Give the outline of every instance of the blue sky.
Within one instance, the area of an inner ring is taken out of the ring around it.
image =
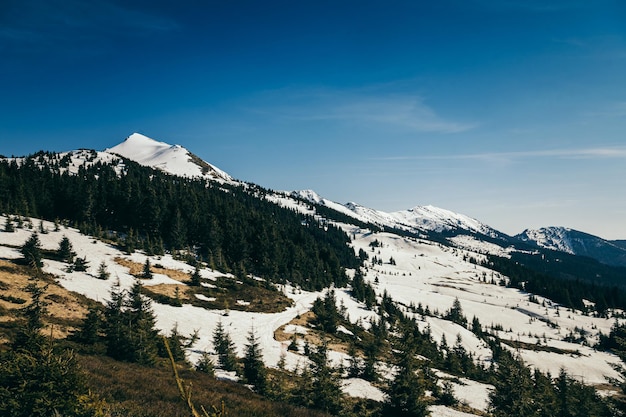
[[[135,131],[186,148],[238,178],[275,189],[313,189],[327,198],[392,211],[430,204],[467,214],[509,234],[543,226],[566,226],[613,239],[626,239],[626,4],[617,0],[457,0],[426,1],[412,0],[221,1],[4,0],[0,7],[0,155],[24,155],[41,149],[61,151],[84,147],[102,149],[115,145]]]

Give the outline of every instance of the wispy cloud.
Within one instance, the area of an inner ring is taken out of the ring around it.
[[[502,161],[508,161],[535,158],[570,159],[626,159],[626,147],[598,147],[597,148],[565,149],[509,152],[478,153],[466,154],[434,155],[404,156],[395,156],[372,158],[376,160],[396,161],[407,160],[479,160]]]
[[[423,98],[415,94],[394,94],[354,91],[325,90],[299,91],[295,92],[286,90],[274,92],[260,99],[261,104],[248,109],[271,116],[293,121],[335,121],[355,125],[369,127],[376,125],[388,128],[394,128],[412,132],[458,133],[474,129],[478,124],[450,120],[440,115],[431,107],[426,104]]]

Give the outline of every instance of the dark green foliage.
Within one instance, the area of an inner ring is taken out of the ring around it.
[[[152,274],[150,262],[148,258],[147,258],[145,263],[143,269],[141,277],[145,279],[151,279],[153,278],[153,274]]]
[[[87,270],[88,264],[89,263],[86,259],[86,257],[80,258],[82,257],[77,257],[74,262],[73,266],[73,270],[76,271],[83,272]]]
[[[243,359],[243,376],[248,384],[254,385],[256,391],[260,393],[265,393],[267,389],[267,372],[264,365],[261,350],[258,339],[255,334],[252,328],[249,333]]]
[[[31,303],[21,309],[19,313],[25,322],[20,326],[13,344],[13,349],[18,350],[25,350],[33,352],[39,351],[44,343],[45,339],[41,333],[41,329],[43,329],[43,319],[47,314],[47,309],[48,303],[43,299],[47,286],[43,287],[38,285],[32,278],[31,282],[23,289],[30,294],[31,299]]]
[[[447,406],[454,406],[458,404],[458,401],[455,396],[452,384],[450,381],[444,381],[442,385],[443,385],[439,399],[440,404]]]
[[[320,290],[332,283],[342,287],[348,282],[343,269],[358,267],[359,261],[348,244],[350,238],[340,229],[330,224],[324,224],[313,217],[282,208],[260,197],[268,191],[253,185],[243,187],[175,177],[139,165],[131,161],[125,161],[124,171],[119,177],[113,166],[97,162],[80,168],[78,175],[59,174],[56,168],[61,162],[51,156],[47,159],[51,169],[42,169],[38,158],[26,158],[23,164],[0,160],[0,188],[8,191],[0,203],[0,211],[34,215],[48,220],[67,219],[82,230],[96,232],[108,231],[129,252],[148,246],[153,253],[159,253],[160,246],[173,251],[194,247],[195,256],[222,270],[233,270],[242,266],[247,272],[281,283],[287,280],[305,289]]]
[[[101,308],[90,307],[88,311],[87,315],[83,321],[81,327],[72,335],[72,339],[84,344],[92,345],[100,340],[100,333],[103,327],[103,320]]]
[[[40,269],[43,265],[42,258],[42,250],[40,241],[38,236],[36,232],[33,232],[31,236],[24,244],[21,248],[21,252],[23,257],[28,264],[32,267],[36,269]]]
[[[200,286],[201,282],[201,277],[200,273],[199,268],[197,265],[193,273],[190,278],[190,285],[193,286]]]
[[[104,336],[107,347],[107,354],[115,359],[149,365],[154,363],[157,357],[159,342],[158,333],[155,329],[155,316],[151,309],[150,302],[143,298],[141,283],[136,281],[127,297],[119,286],[119,282],[111,288],[110,299],[105,309],[105,315]]]
[[[562,369],[555,383],[557,414],[558,417],[591,417],[610,416],[612,415],[606,404],[596,392],[594,388],[583,384],[573,379],[566,374]]]
[[[361,363],[357,356],[357,352],[355,347],[352,342],[349,346],[347,354],[349,356],[348,361],[348,365],[347,374],[349,378],[355,378],[361,376]]]
[[[367,308],[371,309],[376,302],[376,297],[375,292],[371,285],[365,282],[364,279],[363,274],[360,268],[358,268],[352,281],[352,294],[357,300],[365,303]]]
[[[184,338],[178,331],[177,324],[171,331],[169,336],[167,336],[168,345],[169,345],[172,356],[175,361],[186,361],[185,352],[183,346]],[[160,346],[160,356],[166,357],[167,353],[164,349],[164,344],[162,343],[158,346]]]
[[[459,300],[456,297],[451,308],[444,316],[444,319],[449,320],[464,327],[467,327],[467,319],[463,314],[461,305]]]
[[[219,366],[223,369],[229,371],[233,371],[237,370],[237,361],[235,353],[235,348],[230,336],[225,330],[221,321],[219,321],[213,333],[213,342],[215,350],[218,355]]]
[[[599,342],[597,347],[604,350],[609,350],[613,352],[619,356],[622,360],[626,360],[626,323],[621,324],[616,320],[611,328],[610,332],[608,336],[600,334]]]
[[[88,416],[86,410],[80,405],[79,397],[85,392],[80,371],[73,353],[68,350],[60,350],[42,336],[43,319],[47,312],[47,304],[42,299],[46,287],[40,287],[33,281],[24,289],[31,294],[31,303],[20,311],[22,323],[9,351],[0,352],[0,415],[10,417],[52,416],[57,415]]]
[[[521,289],[531,293],[543,296],[567,307],[587,311],[589,307],[585,306],[584,300],[594,301],[597,314],[605,315],[608,308],[617,308],[626,309],[626,294],[623,289],[626,272],[626,268],[614,267],[602,264],[589,258],[578,257],[560,252],[547,251],[542,257],[517,252],[513,254],[511,259],[488,255],[484,266],[497,271],[509,279],[509,286]]]
[[[57,254],[60,260],[67,263],[73,263],[76,254],[73,250],[72,244],[69,239],[64,235],[59,244],[59,247],[57,251]]]
[[[103,260],[98,268],[97,277],[98,279],[105,280],[109,279],[110,275],[107,268],[106,264]]]
[[[6,219],[5,220],[4,231],[10,233],[14,232],[15,230],[11,217],[7,215]]]
[[[502,416],[539,417],[607,417],[612,415],[606,401],[599,396],[593,387],[587,386],[571,378],[562,370],[557,379],[553,381],[538,371],[532,373],[521,361],[514,358],[507,351],[499,351],[498,356],[498,367],[494,384],[495,388],[490,395],[490,409],[494,417]]]
[[[205,352],[204,352],[201,357],[199,361],[196,364],[195,368],[197,371],[205,373],[211,375],[209,376],[214,376],[214,365],[209,355]]]
[[[126,356],[126,349],[127,337],[126,324],[124,315],[125,293],[121,290],[119,280],[111,287],[110,298],[106,305],[104,314],[105,318],[105,327],[104,325],[105,340],[107,347],[107,354],[115,359],[123,360]]]
[[[429,414],[426,403],[423,398],[425,393],[425,383],[422,377],[418,373],[418,365],[415,357],[416,353],[412,333],[406,332],[398,347],[399,351],[397,362],[398,372],[390,383],[386,393],[387,395],[387,400],[383,406],[383,415],[403,417],[415,417],[428,416]]]
[[[339,311],[337,310],[335,294],[333,289],[327,291],[324,299],[317,298],[314,302],[311,311],[315,314],[315,318],[314,322],[320,330],[333,334],[337,331],[337,327],[341,318]]]
[[[74,354],[70,350],[58,351],[49,346],[33,352],[27,350],[11,351],[0,353],[0,415],[7,417],[50,417],[58,415],[79,416],[85,416],[89,415],[80,404],[80,398],[85,392],[82,376]]]
[[[131,289],[126,305],[127,309],[124,311],[126,328],[125,329],[128,338],[127,355],[126,360],[142,364],[153,364],[156,360],[159,342],[158,333],[155,328],[156,319],[151,309],[150,302],[142,296],[141,283],[137,280]]]
[[[490,403],[491,411],[495,417],[505,417],[513,416],[526,417],[533,416],[537,408],[533,399],[533,382],[531,376],[530,370],[526,367],[519,360],[515,360],[510,354],[503,353],[498,362],[497,376],[494,382],[495,389],[490,394]]]
[[[331,367],[328,362],[327,349],[325,341],[320,347],[304,349],[309,351],[310,367],[302,372],[301,376],[302,380],[295,393],[295,402],[301,405],[321,410],[335,415],[339,413],[343,407],[342,394],[339,375],[336,370]]]

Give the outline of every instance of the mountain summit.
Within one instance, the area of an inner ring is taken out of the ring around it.
[[[407,210],[397,211],[391,213],[365,207],[353,202],[342,204],[337,203],[322,197],[312,190],[292,191],[293,196],[315,204],[321,205],[355,218],[361,221],[387,227],[405,230],[415,233],[424,232],[472,234],[478,234],[494,238],[504,237],[502,233],[471,217],[448,210],[429,205],[425,206],[417,206]]]
[[[514,237],[527,242],[532,242],[543,248],[565,252],[570,254],[591,257],[605,264],[610,265],[626,267],[626,248],[620,246],[619,242],[612,242],[593,235],[572,229],[563,227],[545,227],[535,230],[527,230]]]
[[[164,142],[160,142],[138,133],[133,133],[123,142],[111,148],[106,149],[105,152],[116,154],[134,161],[142,165],[152,167],[171,174],[186,177],[200,177],[220,181],[233,181],[231,176],[213,165],[209,164],[180,145],[171,145]]]

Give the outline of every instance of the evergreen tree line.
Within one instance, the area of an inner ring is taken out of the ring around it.
[[[493,381],[494,389],[490,395],[490,411],[494,417],[507,417],[511,416],[528,417],[605,417],[623,415],[624,409],[619,399],[606,400],[599,396],[593,387],[588,386],[572,378],[562,369],[556,379],[537,370],[532,371],[519,359],[514,357],[509,351],[499,350],[497,354],[497,368]]]
[[[263,198],[268,191],[253,185],[242,187],[196,179],[175,177],[125,160],[122,167],[96,162],[89,166],[80,166],[77,174],[59,173],[64,161],[56,154],[40,153],[27,158],[21,163],[5,160],[0,161],[0,212],[38,217],[50,220],[67,219],[84,231],[117,239],[129,252],[141,248],[157,252],[187,250],[214,267],[229,271],[257,274],[273,281],[290,281],[306,289],[321,289],[333,283],[341,287],[348,282],[343,269],[358,267],[359,261],[347,244],[350,238],[336,226],[321,224],[314,218],[277,206]],[[115,231],[113,235],[102,231]]]
[[[595,311],[602,316],[606,315],[608,309],[626,309],[626,295],[622,289],[615,286],[606,285],[601,282],[596,283],[582,280],[578,278],[570,279],[544,272],[537,272],[535,268],[540,266],[528,266],[513,256],[511,260],[491,255],[488,255],[483,265],[500,273],[508,278],[508,285],[534,294],[543,296],[568,308],[572,308],[584,311]],[[535,263],[535,257],[524,256],[523,261]],[[595,303],[594,307],[586,306],[583,300],[591,301]],[[606,267],[615,271],[625,268]]]

